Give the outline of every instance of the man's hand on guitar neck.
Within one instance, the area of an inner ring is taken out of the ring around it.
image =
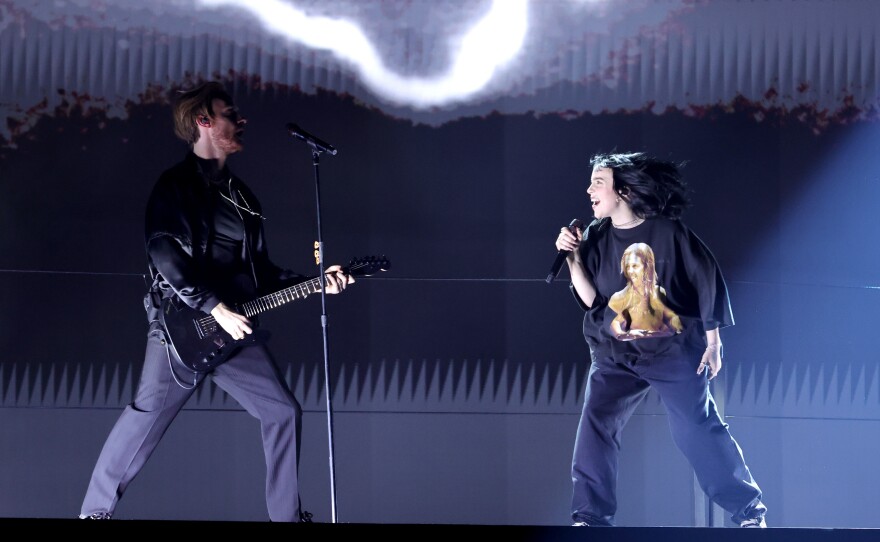
[[[342,271],[342,266],[338,265],[333,265],[325,270],[326,293],[331,294],[340,293],[349,284],[353,284],[355,280],[352,275],[346,274]]]
[[[211,314],[219,325],[235,340],[241,340],[248,334],[253,332],[252,325],[249,319],[242,315],[234,311],[222,302],[212,309]],[[335,265],[325,269],[325,275],[326,293],[331,294],[335,294],[339,293],[345,289],[347,285],[354,283],[355,279],[350,275],[345,273],[340,265]]]
[[[221,302],[211,312],[211,314],[219,325],[235,340],[239,340],[244,338],[246,334],[250,334],[254,331],[251,326],[251,322],[246,317],[235,312]]]

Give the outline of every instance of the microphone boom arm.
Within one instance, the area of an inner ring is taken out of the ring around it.
[[[325,152],[331,155],[336,155],[338,151],[330,144],[320,139],[299,127],[296,123],[288,123],[286,126],[288,133],[292,136],[303,141],[311,146],[317,152]]]

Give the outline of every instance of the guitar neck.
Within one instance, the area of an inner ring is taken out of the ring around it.
[[[295,300],[302,299],[321,290],[323,283],[320,276],[312,278],[270,294],[252,300],[236,306],[236,311],[248,317],[253,317],[270,309],[279,307]],[[348,267],[340,268],[343,273],[353,276],[369,275],[377,271],[386,271],[391,263],[383,257],[379,259],[372,257],[361,260],[352,260]],[[201,325],[211,325],[216,323],[212,315],[198,319]]]
[[[319,276],[313,278],[281,290],[255,299],[240,305],[240,312],[246,316],[251,317],[262,313],[270,309],[276,308],[295,300],[302,299],[313,293],[320,291],[322,284]]]

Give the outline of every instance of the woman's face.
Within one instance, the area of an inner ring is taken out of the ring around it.
[[[645,270],[643,261],[641,259],[636,253],[630,253],[625,260],[625,266],[624,271],[626,276],[631,282],[636,283],[642,282]]]
[[[586,192],[590,198],[594,217],[598,219],[612,216],[616,212],[626,205],[626,204],[614,190],[613,174],[613,170],[609,168],[599,167],[595,167],[592,172],[590,184]]]

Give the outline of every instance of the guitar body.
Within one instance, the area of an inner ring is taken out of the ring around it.
[[[244,346],[265,342],[270,332],[256,328],[256,315],[295,300],[302,299],[321,290],[322,282],[321,277],[314,277],[280,290],[235,306],[233,310],[248,317],[254,325],[253,333],[240,340],[233,339],[216,321],[212,316],[191,308],[175,296],[163,300],[160,313],[160,320],[165,329],[170,346],[180,363],[191,371],[202,373],[210,371],[225,362]],[[387,258],[372,256],[360,259],[353,259],[343,271],[353,276],[368,276],[378,271],[387,271],[391,266]]]
[[[179,361],[188,369],[195,372],[208,372],[225,362],[243,346],[268,341],[268,331],[257,329],[251,334],[240,340],[235,340],[227,333],[210,317],[203,312],[192,309],[176,297],[164,299],[160,314],[161,322],[165,328],[171,347]]]

